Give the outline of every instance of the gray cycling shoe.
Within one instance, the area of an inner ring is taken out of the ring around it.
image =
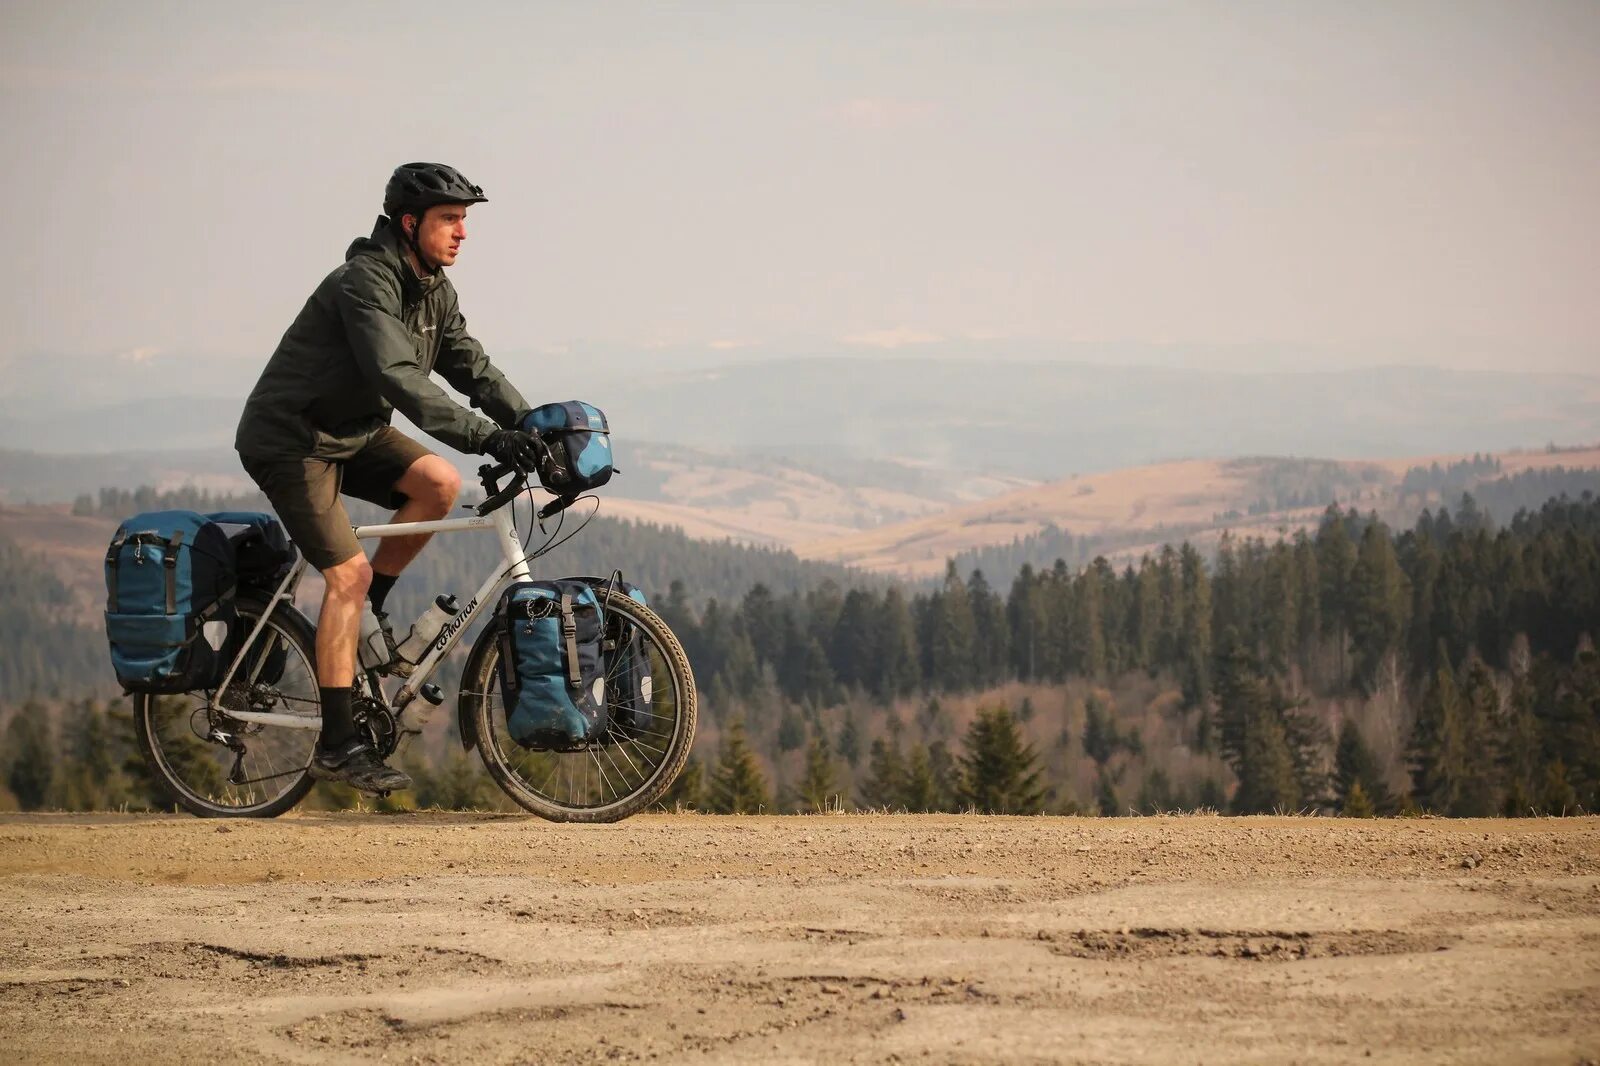
[[[359,738],[352,739],[332,750],[317,748],[309,767],[310,775],[318,780],[342,782],[362,792],[383,794],[412,787],[412,779],[402,771],[385,765],[369,743]]]

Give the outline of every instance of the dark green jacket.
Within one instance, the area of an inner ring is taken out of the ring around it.
[[[283,337],[248,398],[237,429],[235,447],[243,455],[261,459],[350,459],[397,409],[422,430],[461,452],[477,453],[484,439],[500,427],[512,428],[530,407],[467,332],[454,287],[442,271],[418,280],[387,220],[380,217],[371,237],[353,241],[343,263],[320,284]],[[491,418],[472,413],[451,398],[430,376],[434,371]]]

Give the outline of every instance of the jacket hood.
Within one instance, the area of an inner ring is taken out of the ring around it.
[[[403,293],[411,300],[419,299],[432,291],[445,281],[444,270],[439,268],[426,278],[418,278],[408,259],[399,234],[386,216],[379,214],[370,237],[354,239],[346,251],[345,260],[349,262],[360,256],[368,256],[379,259],[400,278]]]

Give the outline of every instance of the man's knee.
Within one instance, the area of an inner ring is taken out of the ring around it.
[[[341,599],[358,600],[364,598],[372,580],[373,572],[369,559],[363,554],[359,554],[322,572],[328,593]]]
[[[401,479],[397,486],[408,498],[428,507],[439,517],[446,516],[457,500],[462,485],[460,474],[451,463],[439,456],[430,454],[416,460]]]

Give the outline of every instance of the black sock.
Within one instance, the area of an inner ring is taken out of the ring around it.
[[[390,575],[374,572],[369,587],[368,598],[375,612],[382,611],[386,598],[398,579],[398,575]]]
[[[351,704],[351,690],[349,686],[319,687],[322,716],[322,727],[318,746],[325,750],[331,750],[345,743],[355,735]]]

